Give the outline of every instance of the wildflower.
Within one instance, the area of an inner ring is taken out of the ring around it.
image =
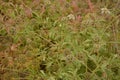
[[[111,14],[111,12],[106,8],[101,8],[101,13],[104,14]]]
[[[44,0],[44,3],[49,4],[51,4],[51,1],[49,0]]]
[[[75,20],[75,16],[72,14],[70,14],[66,17],[70,20]]]

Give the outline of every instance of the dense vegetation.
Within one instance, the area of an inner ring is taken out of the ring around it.
[[[0,0],[0,80],[120,80],[120,0],[63,0]]]

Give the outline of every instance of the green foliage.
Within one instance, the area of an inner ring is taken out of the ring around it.
[[[89,7],[87,3],[83,0],[79,1],[80,0],[73,0],[75,1],[69,0],[54,0],[19,0],[15,1],[7,0],[0,0],[0,7],[0,80],[119,80],[120,78],[120,36],[120,27],[119,29],[120,22],[119,7],[120,0],[108,0],[104,1],[100,0],[92,0],[95,10],[91,12],[87,8]]]

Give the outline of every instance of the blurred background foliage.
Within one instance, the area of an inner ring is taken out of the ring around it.
[[[120,78],[120,0],[62,0],[0,0],[0,80],[119,80]]]

